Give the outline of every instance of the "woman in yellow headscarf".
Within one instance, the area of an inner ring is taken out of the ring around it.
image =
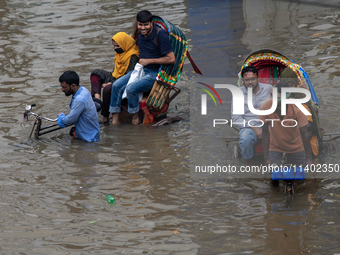
[[[109,72],[101,69],[96,69],[91,72],[91,93],[97,107],[98,111],[101,109],[101,114],[103,117],[101,122],[106,123],[109,121],[109,110],[111,94],[111,90],[113,82],[120,77],[133,70],[136,64],[139,60],[139,49],[135,42],[133,38],[124,32],[119,32],[112,37],[112,43],[115,49],[114,68],[113,72]],[[101,102],[101,88],[103,88],[103,99]]]

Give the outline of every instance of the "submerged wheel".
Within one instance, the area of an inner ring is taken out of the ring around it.
[[[285,195],[289,194],[293,194],[291,195],[295,196],[295,193],[293,183],[292,181],[286,181],[285,186]]]

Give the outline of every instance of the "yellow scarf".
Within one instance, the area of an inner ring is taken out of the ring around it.
[[[132,55],[137,55],[139,58],[139,49],[135,42],[133,38],[124,32],[120,32],[116,34],[111,38],[123,49],[124,52],[120,54],[116,53],[115,56],[114,62],[115,66],[112,76],[118,79],[120,77],[124,75],[128,68],[130,61],[130,59]]]

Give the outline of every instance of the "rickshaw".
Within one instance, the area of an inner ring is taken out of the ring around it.
[[[162,65],[159,70],[156,80],[150,92],[144,94],[142,99],[139,103],[139,116],[142,121],[142,124],[153,124],[153,126],[159,126],[176,121],[182,120],[178,117],[167,117],[166,114],[169,108],[170,102],[182,91],[175,86],[181,75],[185,59],[187,56],[196,73],[202,74],[198,67],[195,64],[189,53],[186,38],[182,31],[170,22],[165,20],[155,15],[153,19],[155,25],[164,30],[169,34],[170,42],[175,54],[176,60],[175,64],[167,65]],[[26,119],[30,116],[34,116],[36,119],[30,135],[30,139],[33,134],[37,138],[42,135],[60,129],[56,123],[58,119],[52,119],[43,117],[31,111],[35,104],[30,104],[26,106],[24,115]],[[43,127],[42,122],[43,120],[54,124]],[[127,104],[122,104],[122,110],[127,109]]]
[[[309,77],[305,70],[299,65],[287,57],[277,51],[269,49],[262,49],[253,52],[246,57],[242,66],[241,70],[247,66],[251,65],[256,67],[258,71],[259,83],[269,84],[273,86],[280,81],[281,73],[285,68],[289,68],[294,71],[298,79],[298,86],[309,90],[311,94],[311,100],[306,104],[308,107],[312,116],[310,132],[310,139],[311,147],[314,157],[318,155],[321,149],[323,136],[323,131],[320,126],[318,114],[318,111],[320,104]],[[284,180],[286,183],[285,193],[287,190],[294,193],[292,184],[293,180],[300,180],[304,178],[304,173],[298,173],[298,177],[293,173],[285,174],[281,172],[275,172],[272,176],[272,180]],[[260,140],[255,146],[254,150],[255,154],[255,157],[263,155],[262,150],[262,144]],[[234,157],[241,157],[238,143],[234,143]],[[243,86],[242,77],[240,72],[237,83],[237,87]],[[289,171],[294,171],[294,169],[290,169]]]

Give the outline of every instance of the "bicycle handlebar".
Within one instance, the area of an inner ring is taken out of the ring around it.
[[[50,122],[57,122],[58,118],[54,119],[49,118],[41,116],[31,111],[32,109],[32,107],[36,106],[36,104],[32,104],[30,105],[26,105],[25,110],[25,114],[27,115],[34,116],[38,119],[41,119],[46,120]]]

